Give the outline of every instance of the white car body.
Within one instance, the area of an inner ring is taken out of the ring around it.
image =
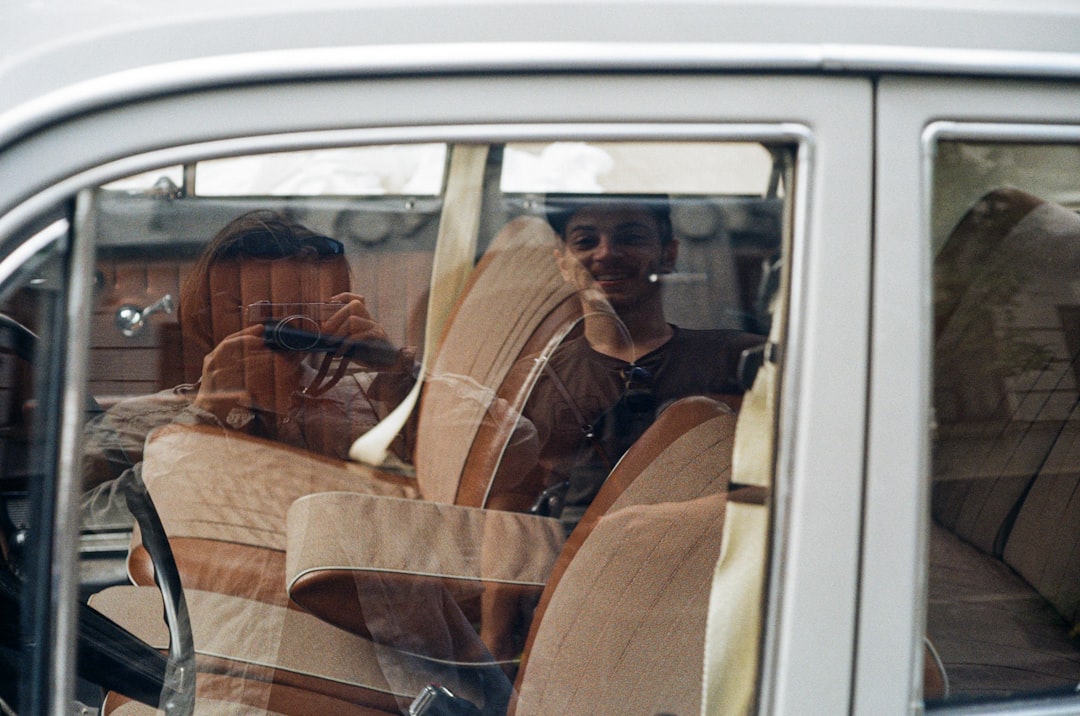
[[[922,711],[932,372],[931,264],[935,246],[986,186],[963,187],[943,199],[933,193],[934,146],[943,139],[1080,144],[1080,5],[1065,0],[882,2],[584,2],[386,2],[366,1],[140,3],[100,0],[33,2],[7,0],[0,16],[0,282],[16,274],[49,218],[81,191],[156,167],[200,158],[359,143],[530,141],[566,139],[774,140],[799,146],[790,287],[775,464],[771,556],[756,712],[774,714],[902,714]],[[51,656],[42,713],[67,714],[74,690],[75,468],[58,477]],[[67,405],[79,400],[90,328],[74,326],[70,337]],[[983,704],[986,713],[1069,713],[1080,703],[1064,698],[1037,704]],[[80,422],[68,415],[60,439],[61,451],[77,444]],[[72,290],[89,295],[90,268],[70,274]],[[1056,185],[1053,200],[1066,205],[1078,199]]]

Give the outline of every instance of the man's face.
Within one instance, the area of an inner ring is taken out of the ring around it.
[[[560,261],[565,273],[573,274],[566,264],[577,262],[585,274],[577,278],[580,288],[590,288],[581,284],[581,277],[601,289],[614,309],[634,305],[660,294],[656,276],[673,269],[677,248],[677,242],[662,243],[659,223],[650,212],[630,206],[605,207],[587,207],[576,212],[566,225],[562,257],[573,261]]]

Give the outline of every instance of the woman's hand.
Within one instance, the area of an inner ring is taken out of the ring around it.
[[[224,422],[234,408],[256,409],[286,414],[294,392],[298,387],[300,363],[305,353],[275,350],[267,346],[264,339],[265,327],[256,323],[226,337],[204,358],[199,390],[194,402],[197,407],[213,413]]]
[[[372,318],[366,307],[365,300],[362,295],[351,293],[342,293],[331,297],[332,302],[338,302],[343,304],[323,325],[324,334],[337,336],[356,341],[377,341],[389,343],[387,334],[383,327]]]

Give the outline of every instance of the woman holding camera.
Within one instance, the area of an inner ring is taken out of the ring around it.
[[[84,457],[84,509],[100,516],[111,511],[111,481],[140,462],[146,437],[155,428],[169,423],[204,424],[267,438],[331,458],[346,459],[350,445],[398,404],[415,382],[413,353],[408,349],[393,350],[382,327],[369,315],[362,296],[351,292],[349,268],[342,244],[271,211],[256,211],[236,217],[210,241],[181,287],[178,315],[186,376],[192,381],[158,393],[124,400],[89,422],[86,429],[87,452]],[[407,457],[399,437],[398,456]]]

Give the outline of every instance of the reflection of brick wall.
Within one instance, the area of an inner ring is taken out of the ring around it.
[[[128,337],[122,334],[115,322],[116,312],[125,304],[144,307],[170,293],[175,304],[179,306],[179,286],[194,262],[190,259],[152,259],[133,254],[100,259],[92,320],[89,386],[91,393],[109,403],[110,396],[146,394],[185,382],[181,334],[175,315],[155,314],[149,317],[147,326],[139,335]],[[351,278],[353,291],[364,296],[369,310],[385,329],[391,341],[398,345],[422,346],[432,259],[431,251],[370,251],[351,256]]]
[[[101,397],[150,393],[168,385],[163,380],[170,380],[178,374],[167,367],[174,359],[162,348],[162,330],[176,330],[164,327],[176,325],[176,315],[154,314],[148,318],[148,325],[138,336],[126,337],[115,324],[117,309],[126,304],[144,307],[169,294],[178,299],[180,282],[191,266],[191,261],[118,257],[102,259],[97,265],[98,276],[91,327],[91,352],[88,380],[91,393]]]
[[[385,328],[392,344],[422,347],[433,255],[432,251],[410,251],[391,252],[379,251],[364,252],[350,258],[353,291],[364,296],[369,312]]]

